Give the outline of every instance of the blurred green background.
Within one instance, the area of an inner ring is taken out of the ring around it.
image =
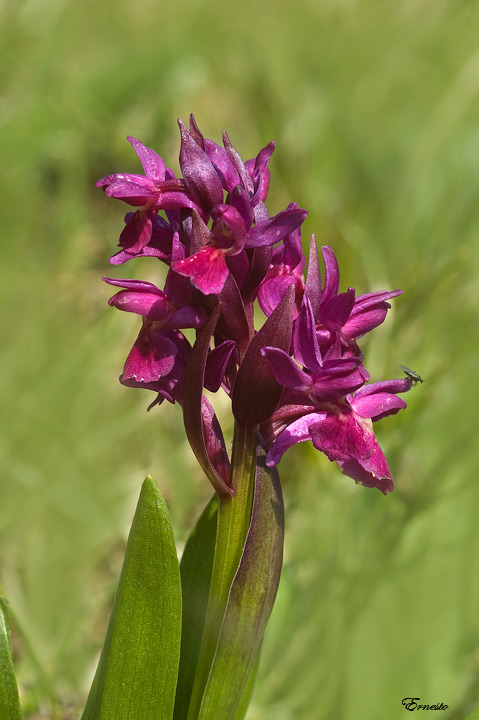
[[[176,169],[179,145],[176,118],[194,112],[204,133],[219,142],[224,127],[245,159],[273,138],[277,141],[268,209],[276,213],[292,200],[309,210],[304,237],[313,231],[339,255],[343,289],[354,285],[359,292],[403,287],[386,323],[363,345],[373,381],[398,375],[399,362],[416,369],[427,381],[408,395],[408,410],[376,426],[396,481],[396,491],[388,497],[356,485],[306,443],[290,451],[280,465],[287,505],[286,559],[281,587],[264,646],[262,664],[248,720],[398,720],[408,714],[400,702],[407,696],[450,705],[442,717],[459,720],[479,697],[479,495],[477,441],[479,146],[479,4],[470,0],[310,0],[219,3],[203,0],[168,3],[151,0],[4,0],[0,2],[2,290],[1,395],[0,591],[9,598],[15,618],[15,653],[26,717],[77,718],[96,662],[141,481],[151,471],[168,503],[180,546],[210,492],[186,444],[177,406],[145,413],[151,394],[121,388],[116,379],[138,330],[138,318],[109,310],[101,275],[158,277],[157,263],[145,261],[115,270],[109,266],[127,206],[94,189],[94,180],[113,171],[139,171],[139,164],[125,136],[130,133],[154,148]]]

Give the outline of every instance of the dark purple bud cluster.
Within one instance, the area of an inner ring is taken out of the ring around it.
[[[218,420],[203,390],[224,390],[231,398],[235,421],[246,427],[258,427],[267,450],[266,465],[276,465],[287,447],[308,439],[344,472],[366,486],[377,487],[385,493],[393,489],[391,473],[373,432],[372,422],[407,406],[397,394],[409,390],[413,382],[408,378],[370,384],[357,340],[385,320],[390,300],[402,291],[368,293],[357,298],[354,289],[339,293],[339,269],[332,249],[323,246],[324,283],[321,278],[315,238],[311,238],[307,279],[302,275],[307,262],[302,249],[300,228],[307,214],[294,203],[271,217],[265,206],[270,178],[268,165],[275,143],[263,147],[255,159],[244,162],[223,133],[223,147],[204,137],[191,115],[189,130],[179,121],[181,135],[180,166],[182,177],[177,179],[158,154],[133,138],[128,138],[140,159],[145,174],[114,174],[97,182],[108,194],[139,209],[127,214],[120,238],[120,251],[110,259],[115,266],[137,257],[155,257],[169,266],[163,290],[148,281],[103,279],[120,288],[108,304],[143,317],[142,329],[126,361],[120,381],[125,385],[150,389],[158,394],[152,406],[165,400],[182,404],[187,437],[201,465],[219,493],[230,493],[230,463]],[[257,333],[253,326],[256,300],[267,318]],[[181,331],[193,327],[198,336],[193,348]]]

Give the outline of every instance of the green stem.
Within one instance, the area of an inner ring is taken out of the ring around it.
[[[250,522],[253,497],[256,460],[256,427],[245,427],[236,422],[233,441],[231,476],[231,485],[234,491],[234,496],[224,495],[219,498],[217,534],[208,605],[201,648],[192,692],[187,720],[196,720],[201,706],[201,702],[213,659],[232,581],[238,567]]]

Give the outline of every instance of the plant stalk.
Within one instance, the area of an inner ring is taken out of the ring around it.
[[[254,490],[256,459],[256,426],[247,427],[236,422],[234,432],[231,469],[231,485],[234,491],[234,496],[225,495],[219,496],[217,533],[209,597],[202,642],[190,702],[187,720],[197,720],[204,692],[214,655],[231,585],[240,561],[250,522]]]

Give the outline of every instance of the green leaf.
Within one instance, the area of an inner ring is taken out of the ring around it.
[[[215,546],[218,507],[217,496],[214,495],[204,510],[186,542],[180,565],[183,605],[181,651],[174,716],[174,720],[184,720],[187,714],[201,643],[208,601]]]
[[[15,675],[10,637],[9,622],[8,604],[5,598],[0,597],[0,717],[3,720],[21,720],[22,716],[20,705],[17,685]]]
[[[265,452],[258,448],[254,501],[251,522],[240,563],[232,584],[215,655],[204,694],[198,720],[233,720],[240,703],[259,651],[263,636],[275,599],[280,577],[282,564],[284,529],[284,508],[279,477],[275,468],[267,468],[264,463]]]
[[[181,589],[179,568],[171,525],[167,508],[155,483],[150,476],[144,481],[129,537],[123,567],[103,650],[82,720],[118,720],[152,718],[156,720],[172,720],[179,660],[181,631]]]
[[[261,653],[259,649],[257,653],[249,674],[239,702],[235,711],[231,717],[231,720],[244,720],[247,711],[252,697],[260,662],[260,657]]]
[[[466,716],[465,720],[479,720],[479,706],[475,708]]]

